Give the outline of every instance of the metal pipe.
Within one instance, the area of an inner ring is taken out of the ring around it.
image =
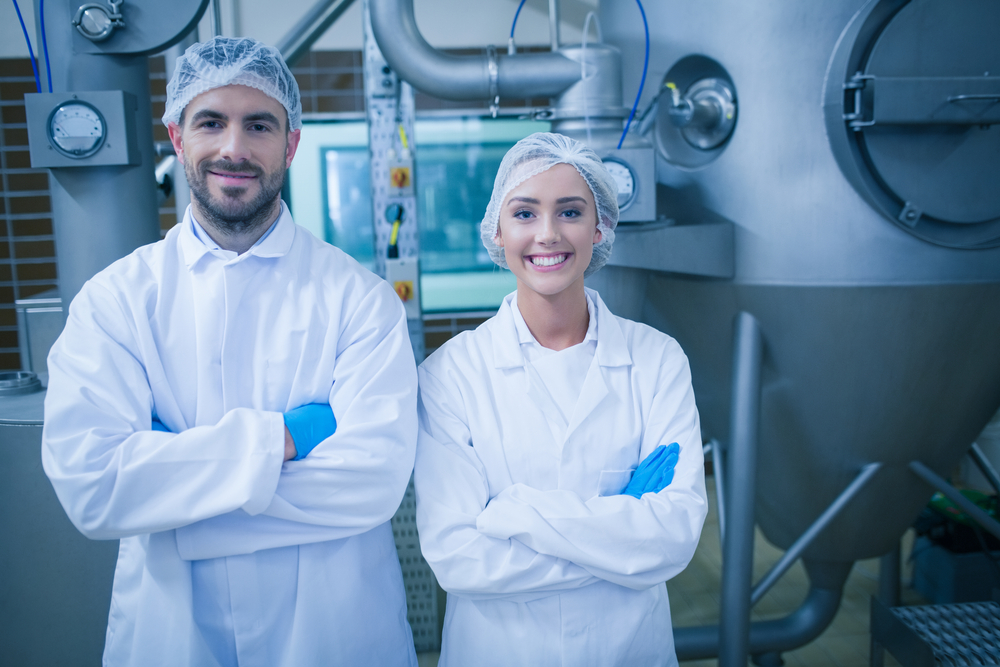
[[[212,6],[213,10],[212,19],[212,27],[214,36],[218,36],[222,35],[222,23],[221,0],[212,0]]]
[[[713,473],[715,477],[715,486],[720,545],[725,543],[725,525],[726,521],[725,500],[725,476],[724,472],[725,456],[722,445],[718,440],[713,439],[710,443],[713,463]]]
[[[77,168],[59,168],[50,170],[50,195],[60,296],[65,310],[86,281],[115,261],[138,247],[161,239],[154,171],[155,160],[153,143],[148,58],[144,55],[101,55],[75,52],[73,48],[73,28],[67,16],[67,5],[50,2],[44,6],[54,93],[68,93],[80,91],[123,90],[135,96],[135,140],[141,154],[140,164],[132,165]]]
[[[487,99],[491,94],[488,56],[452,56],[434,49],[421,35],[416,24],[412,0],[371,0],[369,6],[372,29],[382,55],[399,76],[420,91],[443,99],[464,100]],[[501,97],[536,98],[556,96],[581,79],[580,64],[558,53],[537,53],[508,55],[498,52],[498,92]]]
[[[977,443],[973,443],[970,448],[969,455],[993,488],[1000,495],[1000,475],[990,462],[980,447]]]
[[[1000,521],[995,520],[987,513],[963,495],[954,487],[919,461],[912,461],[909,465],[910,469],[928,484],[937,489],[956,505],[973,520],[986,530],[1000,539]]]
[[[720,667],[745,667],[749,648],[751,586],[754,536],[754,514],[763,342],[762,334],[755,318],[746,311],[736,315],[733,354],[731,424],[728,462],[730,501],[729,521],[723,546],[723,564],[721,602]]]
[[[865,465],[860,472],[848,486],[791,546],[780,559],[753,589],[751,596],[751,606],[756,604],[801,555],[815,539],[836,517],[847,504],[871,479],[881,467],[881,463],[876,462]]]
[[[809,643],[821,634],[834,618],[839,608],[843,584],[850,570],[852,563],[817,563],[813,561],[804,561],[810,575],[811,585],[806,598],[799,608],[784,618],[750,623],[748,631],[747,653],[756,655],[791,650]],[[714,658],[721,655],[721,650],[725,650],[725,639],[719,639],[724,625],[673,628],[677,659],[683,661]],[[746,655],[741,666],[746,667]]]
[[[549,0],[549,22],[551,50],[554,52],[558,50],[560,45],[560,23],[559,0]]]
[[[281,53],[286,63],[290,67],[302,57],[308,53],[311,47],[348,8],[353,4],[354,0],[319,0],[289,32],[277,42],[277,48]]]

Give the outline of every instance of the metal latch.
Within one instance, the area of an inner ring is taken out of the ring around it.
[[[972,125],[987,126],[1000,123],[1000,77],[879,77],[858,72],[844,84],[845,96],[844,120],[855,132],[877,125]]]

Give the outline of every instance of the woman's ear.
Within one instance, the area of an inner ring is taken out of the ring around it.
[[[504,247],[504,244],[500,227],[498,223],[497,230],[493,240],[495,244],[499,247]]]
[[[603,236],[602,232],[599,225],[595,230],[593,243],[596,245],[602,240]]]

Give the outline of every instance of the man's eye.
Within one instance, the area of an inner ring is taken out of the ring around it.
[[[253,124],[250,129],[256,132],[265,132],[269,130],[268,126],[261,124]]]
[[[219,121],[205,121],[207,122],[203,123],[202,127],[209,128],[217,128],[222,126],[217,122]]]

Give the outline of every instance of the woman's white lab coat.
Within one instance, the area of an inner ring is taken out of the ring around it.
[[[400,569],[389,522],[408,484],[416,438],[415,368],[402,306],[391,288],[340,251],[295,226],[286,208],[267,237],[242,256],[210,248],[197,237],[190,215],[160,242],[141,248],[91,279],[72,303],[66,328],[52,350],[42,450],[44,468],[71,520],[87,537],[121,540],[104,654],[105,664],[203,666],[416,665]],[[336,432],[300,461],[284,462],[283,412],[310,402],[329,403],[338,421]],[[150,431],[154,414],[172,433]]]
[[[602,666],[676,665],[665,581],[682,571],[693,555],[707,510],[700,428],[686,357],[673,339],[649,327],[612,315],[595,291],[586,290],[596,307],[598,340],[594,359],[565,430],[549,427],[556,411],[542,382],[533,380],[521,351],[508,296],[495,318],[449,341],[418,368],[420,430],[415,471],[418,527],[422,550],[448,596],[441,667],[472,665]],[[659,444],[680,443],[680,456],[673,481],[665,490],[638,498],[619,495],[637,464]]]

